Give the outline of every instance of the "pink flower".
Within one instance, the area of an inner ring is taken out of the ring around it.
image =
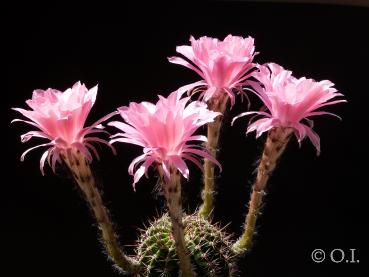
[[[21,157],[22,162],[26,154],[33,149],[40,147],[49,147],[43,154],[40,161],[40,170],[44,176],[44,164],[47,158],[49,164],[55,172],[55,163],[61,160],[61,155],[67,156],[71,155],[71,150],[79,150],[91,163],[92,159],[91,151],[99,158],[96,150],[92,143],[99,142],[106,144],[111,147],[106,141],[96,137],[86,137],[94,133],[108,132],[102,130],[100,123],[117,113],[115,112],[107,115],[88,127],[84,127],[86,119],[95,101],[97,93],[97,85],[89,90],[82,83],[78,82],[72,87],[63,92],[50,88],[46,90],[36,90],[33,92],[32,99],[25,101],[32,110],[27,110],[19,108],[13,108],[31,121],[16,119],[11,122],[21,121],[36,127],[38,130],[27,132],[21,136],[21,141],[26,142],[33,137],[37,137],[51,140],[47,143],[41,144],[31,148],[24,152]]]
[[[122,107],[118,109],[122,117],[126,123],[114,121],[107,124],[113,126],[123,131],[123,133],[117,133],[109,143],[120,142],[135,144],[143,147],[143,154],[134,159],[130,165],[128,170],[130,175],[134,175],[134,186],[153,163],[157,163],[162,166],[165,177],[170,180],[170,167],[177,168],[182,175],[187,179],[189,175],[189,170],[184,160],[188,160],[192,162],[202,169],[202,166],[198,159],[202,157],[209,159],[220,167],[220,165],[203,147],[189,142],[194,141],[207,141],[207,137],[200,135],[194,135],[195,131],[201,126],[209,122],[212,122],[219,113],[208,110],[206,104],[195,100],[188,105],[189,97],[181,99],[183,92],[175,91],[166,98],[159,96],[159,100],[155,105],[149,102],[135,103],[130,103],[129,107]],[[140,164],[140,168],[136,169]]]
[[[262,116],[262,118],[255,121],[247,128],[247,133],[255,131],[257,137],[274,127],[290,127],[294,129],[294,132],[299,142],[307,136],[316,148],[318,155],[320,152],[320,138],[313,130],[313,121],[307,118],[320,115],[332,115],[338,117],[337,115],[327,112],[319,110],[320,108],[347,101],[342,99],[338,100],[333,100],[335,97],[344,96],[336,91],[332,82],[325,80],[317,82],[312,79],[307,79],[304,77],[297,79],[292,76],[292,72],[286,70],[282,67],[274,63],[270,63],[259,67],[259,71],[253,75],[262,85],[261,87],[257,82],[248,81],[253,87],[257,96],[263,101],[266,111],[245,112],[234,118],[233,121],[242,116],[253,114]]]
[[[191,46],[177,46],[176,51],[186,57],[191,62],[179,57],[173,57],[169,58],[170,63],[180,64],[193,70],[201,76],[204,80],[182,87],[181,90],[191,90],[196,87],[205,87],[202,94],[204,101],[208,101],[210,98],[215,97],[220,93],[227,93],[231,100],[232,106],[235,102],[234,89],[243,94],[242,87],[246,79],[251,75],[248,74],[254,66],[252,62],[254,55],[254,39],[250,37],[245,38],[237,36],[228,35],[222,42],[215,38],[203,37],[197,40],[191,36]]]

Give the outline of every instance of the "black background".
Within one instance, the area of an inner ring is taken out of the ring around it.
[[[346,95],[348,102],[328,109],[344,117],[342,122],[332,118],[317,118],[315,129],[322,139],[322,154],[318,158],[311,143],[305,140],[300,150],[294,138],[290,144],[269,184],[269,191],[253,249],[242,262],[242,276],[368,276],[368,251],[364,240],[367,235],[368,137],[367,129],[369,125],[367,107],[369,91],[367,86],[369,57],[369,12],[367,8],[324,5],[220,3],[185,3],[181,5],[159,6],[114,7],[108,12],[96,5],[93,11],[71,7],[62,11],[58,6],[41,10],[36,7],[17,7],[8,11],[3,24],[3,42],[6,65],[5,111],[3,133],[7,137],[2,146],[3,176],[1,184],[1,246],[0,275],[6,276],[118,276],[107,262],[97,238],[94,220],[72,181],[61,172],[56,177],[48,167],[44,178],[37,167],[42,150],[31,153],[22,164],[19,160],[21,153],[37,142],[20,143],[19,135],[32,129],[22,124],[9,125],[10,120],[20,116],[10,107],[25,107],[24,101],[30,97],[33,89],[51,87],[64,90],[80,80],[90,87],[99,84],[98,99],[87,122],[91,123],[116,108],[132,101],[156,101],[158,93],[166,95],[180,86],[200,79],[194,72],[168,62],[165,57],[175,55],[175,46],[187,44],[190,35],[224,38],[228,34],[255,37],[256,50],[261,53],[254,60],[260,63],[274,61],[293,71],[297,77],[304,76],[319,80],[328,79],[334,82],[338,90]],[[136,229],[162,212],[164,205],[163,199],[155,193],[155,175],[151,172],[149,180],[144,178],[138,183],[136,192],[131,188],[132,178],[127,172],[128,163],[142,151],[137,147],[119,144],[117,148],[119,154],[116,158],[105,148],[101,151],[103,160],[95,166],[104,191],[104,198],[114,218],[122,243],[129,254],[133,254],[133,245],[138,233]],[[215,221],[220,221],[236,238],[240,234],[250,190],[255,162],[260,154],[265,137],[256,141],[253,134],[245,137],[246,120],[241,120],[230,128],[230,119],[245,109],[245,104],[239,103],[228,113],[222,135],[219,159],[225,169],[218,181],[218,191]],[[350,247],[356,249],[356,257],[361,262],[354,264],[326,262],[315,264],[309,255],[316,248],[321,248],[328,254],[334,248],[344,249],[348,255]],[[193,211],[200,202],[200,173],[192,166],[191,181],[184,185],[187,211]],[[259,109],[260,103],[253,97],[253,109]]]

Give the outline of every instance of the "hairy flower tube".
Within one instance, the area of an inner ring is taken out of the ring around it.
[[[197,40],[193,37],[190,38],[191,46],[184,45],[176,48],[177,52],[183,55],[186,59],[179,57],[172,57],[168,60],[173,63],[182,65],[195,71],[203,80],[181,87],[180,90],[192,92],[201,92],[200,98],[208,103],[209,109],[224,114],[229,98],[232,106],[235,104],[235,92],[246,95],[243,88],[254,67],[253,61],[254,55],[254,39],[250,37],[245,38],[237,36],[228,35],[223,41],[209,37],[202,37]],[[204,165],[204,187],[202,195],[204,201],[199,211],[200,216],[209,217],[214,208],[215,180],[215,171],[214,164],[209,160],[205,158]],[[215,157],[217,152],[220,131],[222,124],[222,117],[217,117],[214,121],[208,124],[207,136],[208,140],[206,147],[211,154]]]
[[[41,147],[48,147],[40,159],[40,170],[44,176],[44,166],[46,159],[55,173],[55,168],[56,162],[61,162],[62,156],[69,157],[73,151],[79,151],[90,163],[93,158],[91,152],[99,158],[97,151],[93,144],[94,142],[106,144],[114,150],[107,141],[97,137],[89,135],[105,132],[102,128],[101,123],[117,113],[115,112],[111,113],[105,116],[88,127],[84,127],[88,115],[95,102],[97,93],[97,85],[89,90],[82,83],[78,82],[72,87],[63,92],[50,88],[46,90],[42,90],[38,89],[33,92],[32,99],[26,101],[27,105],[33,110],[27,110],[20,108],[12,108],[17,111],[30,120],[16,119],[11,122],[22,121],[37,128],[37,130],[27,132],[21,136],[21,142],[28,142],[32,137],[37,137],[49,140],[49,142],[38,145],[27,150],[21,156],[22,162],[26,154],[32,150]]]
[[[258,119],[248,126],[247,133],[255,131],[258,138],[263,132],[269,132],[257,170],[257,175],[252,190],[250,200],[248,213],[245,220],[244,232],[237,242],[234,244],[233,249],[235,253],[242,253],[250,248],[257,219],[262,205],[262,201],[267,183],[276,166],[278,159],[283,153],[287,145],[291,135],[295,134],[299,142],[307,136],[316,148],[318,155],[320,152],[320,137],[312,130],[313,122],[309,117],[324,115],[337,115],[324,111],[319,108],[347,101],[343,99],[336,99],[336,97],[344,96],[333,87],[333,83],[327,80],[317,82],[311,79],[302,78],[298,79],[292,76],[292,72],[284,69],[280,66],[274,63],[270,63],[259,67],[259,71],[254,74],[255,79],[261,82],[249,81],[255,91],[255,94],[262,100],[265,106],[264,110],[260,111],[245,112],[234,118],[234,120],[245,115],[255,114],[262,117]]]
[[[208,122],[212,122],[219,113],[208,110],[205,103],[198,101],[194,101],[187,105],[189,97],[181,98],[183,92],[175,91],[166,98],[159,96],[159,101],[155,104],[147,102],[137,103],[130,103],[129,107],[122,107],[118,109],[125,122],[114,121],[107,124],[113,126],[124,132],[115,135],[111,142],[121,142],[134,144],[143,147],[143,154],[134,159],[129,167],[129,174],[134,175],[134,186],[145,173],[150,166],[154,164],[160,176],[163,191],[166,199],[172,226],[172,232],[181,271],[181,276],[188,277],[195,276],[194,269],[191,264],[189,253],[185,244],[184,231],[182,219],[183,215],[181,193],[181,175],[188,179],[189,171],[185,161],[191,161],[202,169],[199,158],[206,158],[220,166],[207,150],[195,144],[196,141],[206,142],[206,137],[201,135],[194,135],[195,131]]]
[[[155,104],[147,102],[137,103],[131,102],[128,107],[125,106],[117,109],[126,123],[117,121],[107,123],[123,131],[114,135],[110,143],[121,142],[133,144],[143,147],[143,154],[134,159],[129,167],[129,174],[134,175],[134,186],[153,163],[161,166],[163,171],[163,175],[168,181],[170,178],[170,167],[176,168],[185,178],[189,178],[189,170],[186,164],[186,160],[192,162],[202,169],[199,158],[207,158],[220,167],[220,164],[212,157],[208,151],[201,146],[193,143],[197,141],[206,142],[207,138],[201,135],[194,135],[198,128],[205,124],[213,121],[220,113],[208,110],[205,103],[198,101],[193,101],[187,105],[190,99],[189,97],[181,98],[183,93],[176,90],[166,98],[159,96],[159,101]]]
[[[41,144],[31,148],[24,152],[20,159],[23,160],[25,155],[30,151],[39,147],[49,147],[42,156],[40,162],[40,168],[43,175],[44,173],[44,164],[47,158],[49,164],[55,173],[56,162],[64,163],[70,171],[94,214],[97,220],[106,251],[109,256],[122,271],[133,273],[137,271],[137,265],[135,261],[124,254],[120,247],[118,238],[115,232],[107,209],[104,205],[93,174],[90,165],[93,159],[91,152],[99,159],[99,156],[96,149],[92,143],[102,143],[108,145],[115,152],[114,148],[106,141],[90,134],[106,133],[99,124],[117,113],[115,112],[108,114],[90,126],[84,127],[86,119],[91,109],[95,102],[97,91],[97,85],[89,90],[78,81],[73,87],[68,89],[64,93],[54,89],[40,90],[35,90],[31,100],[25,101],[32,110],[26,110],[19,108],[14,109],[29,119],[29,121],[18,119],[13,120],[27,123],[37,128],[37,131],[30,131],[20,137],[23,143],[34,137],[38,137],[48,139],[48,143]]]

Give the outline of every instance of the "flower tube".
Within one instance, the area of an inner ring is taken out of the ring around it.
[[[137,267],[134,260],[128,257],[122,252],[107,209],[104,205],[93,175],[90,166],[94,156],[99,159],[98,153],[93,143],[101,143],[110,147],[115,154],[115,149],[106,141],[94,135],[101,133],[107,133],[103,128],[101,123],[116,114],[116,112],[110,113],[88,127],[84,127],[86,120],[91,109],[95,102],[97,93],[97,85],[89,90],[78,81],[74,86],[63,92],[50,88],[46,90],[36,90],[33,92],[32,99],[25,101],[32,110],[27,110],[20,108],[14,108],[14,110],[19,112],[29,120],[16,119],[11,122],[24,122],[38,129],[26,133],[21,136],[21,141],[26,142],[35,137],[46,139],[48,142],[40,144],[29,149],[22,154],[21,159],[23,161],[26,154],[32,150],[41,147],[46,147],[47,149],[42,155],[40,161],[40,170],[44,176],[44,167],[46,160],[54,172],[57,163],[63,163],[67,166],[85,197],[95,215],[108,254],[120,269],[129,272],[135,272]]]
[[[194,101],[187,105],[189,97],[181,98],[183,93],[175,91],[166,98],[159,96],[159,101],[155,104],[147,102],[137,103],[132,103],[127,107],[117,109],[125,122],[114,121],[107,124],[123,131],[112,136],[111,143],[120,142],[134,144],[143,148],[143,154],[134,159],[128,169],[129,173],[134,176],[133,185],[137,183],[142,176],[147,173],[149,167],[154,167],[159,173],[163,191],[166,198],[172,225],[172,235],[175,241],[177,255],[179,259],[182,276],[193,276],[193,271],[186,247],[184,238],[182,216],[183,216],[181,198],[181,175],[187,179],[189,175],[189,169],[185,161],[190,161],[202,169],[200,158],[206,158],[220,166],[207,150],[193,143],[197,141],[206,142],[206,137],[201,135],[195,135],[196,130],[205,124],[213,121],[220,114],[209,110],[204,102]]]
[[[308,137],[316,149],[318,156],[320,152],[320,139],[317,133],[313,132],[313,121],[309,118],[322,115],[331,115],[337,117],[337,115],[321,110],[321,108],[339,103],[346,102],[346,100],[336,98],[343,96],[334,88],[334,84],[327,80],[318,82],[304,77],[298,79],[292,76],[292,72],[286,70],[282,67],[274,63],[270,63],[259,67],[259,71],[253,75],[260,82],[249,81],[253,88],[256,95],[261,99],[265,106],[262,111],[253,111],[243,113],[233,119],[233,121],[240,117],[253,114],[260,117],[248,126],[247,133],[256,131],[256,137],[260,137],[264,132],[268,132],[268,136],[264,148],[257,170],[257,176],[252,188],[252,192],[249,205],[249,210],[245,220],[244,232],[233,248],[236,253],[242,253],[250,247],[256,223],[266,186],[270,176],[274,170],[277,162],[279,158],[283,153],[292,134],[296,136],[299,143],[306,137]]]
[[[209,109],[224,114],[229,98],[232,106],[235,104],[235,92],[246,95],[243,88],[254,67],[253,61],[254,55],[254,39],[250,37],[245,38],[237,36],[228,35],[223,41],[209,37],[202,37],[197,40],[193,37],[190,38],[191,45],[178,46],[176,50],[186,58],[178,57],[170,57],[169,62],[182,65],[195,71],[203,80],[184,86],[180,90],[197,92],[201,92],[200,97],[204,101],[208,103]],[[213,202],[214,186],[214,165],[207,159],[205,159],[204,168],[204,183],[203,198],[204,202],[199,212],[200,215],[207,217],[211,214],[214,206]],[[217,151],[220,131],[222,123],[222,117],[217,117],[214,121],[208,124],[207,143],[207,148],[215,157]]]

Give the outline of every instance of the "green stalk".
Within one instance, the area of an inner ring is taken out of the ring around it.
[[[265,189],[268,181],[276,166],[278,160],[283,153],[288,143],[290,137],[293,131],[291,128],[277,127],[269,131],[267,139],[259,165],[257,169],[257,176],[252,188],[248,213],[245,219],[244,229],[243,233],[236,243],[234,244],[232,248],[235,254],[241,254],[250,248],[255,231],[256,222],[263,202],[263,197],[265,194]]]
[[[199,215],[208,218],[211,214],[214,208],[215,181],[215,173],[214,175],[215,166],[210,160],[206,159],[204,161],[204,186],[202,194],[203,203],[199,210]],[[207,130],[207,136],[208,140],[206,146],[207,150],[216,158],[218,147],[220,130],[222,125],[223,116],[217,116],[212,123],[208,123]],[[213,111],[219,112],[223,115],[226,109],[229,96],[223,92],[219,93],[220,97],[212,98],[208,101],[208,108]]]

